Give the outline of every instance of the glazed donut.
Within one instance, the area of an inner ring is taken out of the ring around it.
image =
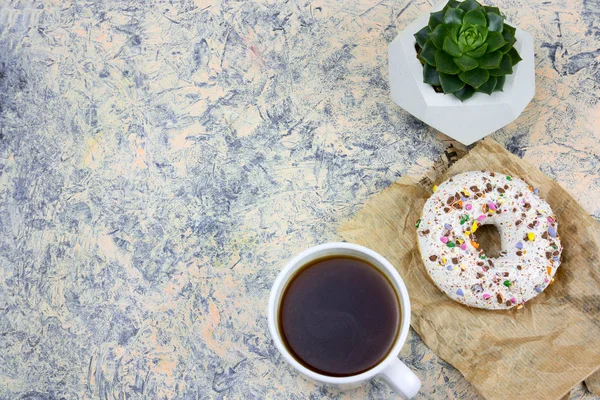
[[[485,309],[509,309],[523,304],[543,291],[550,283],[560,264],[560,256],[562,251],[556,218],[548,204],[538,196],[538,192],[522,180],[499,173],[474,171],[460,174],[442,183],[424,205],[422,217],[417,223],[419,249],[428,273],[436,286],[454,300],[465,305]],[[498,230],[501,238],[502,250],[497,258],[488,258],[480,248],[476,234],[478,227],[493,224]]]

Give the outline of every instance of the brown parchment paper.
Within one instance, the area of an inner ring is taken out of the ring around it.
[[[588,390],[596,395],[600,396],[600,370],[598,371],[597,371],[585,380],[585,383]]]
[[[407,284],[412,306],[412,326],[430,348],[455,367],[488,399],[560,399],[575,385],[600,368],[600,225],[559,185],[536,168],[515,156],[491,139],[486,139],[449,167],[437,165],[427,177],[404,177],[368,201],[361,212],[340,228],[339,232],[344,239],[374,249],[393,263]],[[439,183],[458,173],[482,169],[508,174],[522,178],[534,187],[539,188],[540,196],[547,200],[558,219],[560,236],[564,247],[562,263],[555,277],[555,282],[520,310],[489,311],[467,307],[453,301],[434,286],[426,272],[417,247],[415,222],[419,219],[424,202],[431,194],[431,184]]]

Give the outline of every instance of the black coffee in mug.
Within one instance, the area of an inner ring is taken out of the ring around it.
[[[352,376],[371,369],[385,358],[393,346],[400,328],[401,314],[398,297],[390,281],[379,269],[363,260],[344,256],[333,256],[313,261],[299,269],[290,280],[284,290],[279,309],[278,321],[283,341],[289,352],[303,365],[314,372],[335,377]]]

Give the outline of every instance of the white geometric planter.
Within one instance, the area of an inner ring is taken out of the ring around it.
[[[452,95],[435,92],[432,86],[423,82],[423,68],[416,55],[414,34],[428,24],[430,12],[442,10],[447,1],[443,1],[415,20],[390,43],[388,51],[391,92],[392,99],[402,108],[425,123],[466,145],[470,144],[505,126],[517,118],[533,98],[535,91],[534,45],[532,36],[515,25],[517,41],[515,47],[523,60],[513,67],[513,74],[508,75],[502,92],[495,92],[491,95],[476,93],[464,103]]]

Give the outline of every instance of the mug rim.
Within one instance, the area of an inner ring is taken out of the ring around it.
[[[407,289],[400,275],[390,262],[378,253],[366,247],[351,243],[341,242],[330,242],[308,248],[291,259],[280,272],[275,280],[270,293],[268,309],[268,320],[270,334],[277,348],[282,355],[296,370],[313,379],[321,382],[333,384],[342,384],[355,383],[370,379],[382,373],[397,357],[408,336],[411,315],[410,310],[410,302]],[[278,330],[278,304],[283,291],[277,296],[280,287],[286,284],[292,275],[286,278],[290,271],[298,269],[304,265],[303,260],[312,254],[326,250],[335,250],[338,249],[354,250],[376,260],[378,264],[376,267],[385,269],[399,300],[402,313],[399,331],[395,342],[384,359],[370,369],[359,374],[343,377],[338,377],[321,374],[311,370],[300,363],[293,357],[283,343]]]

